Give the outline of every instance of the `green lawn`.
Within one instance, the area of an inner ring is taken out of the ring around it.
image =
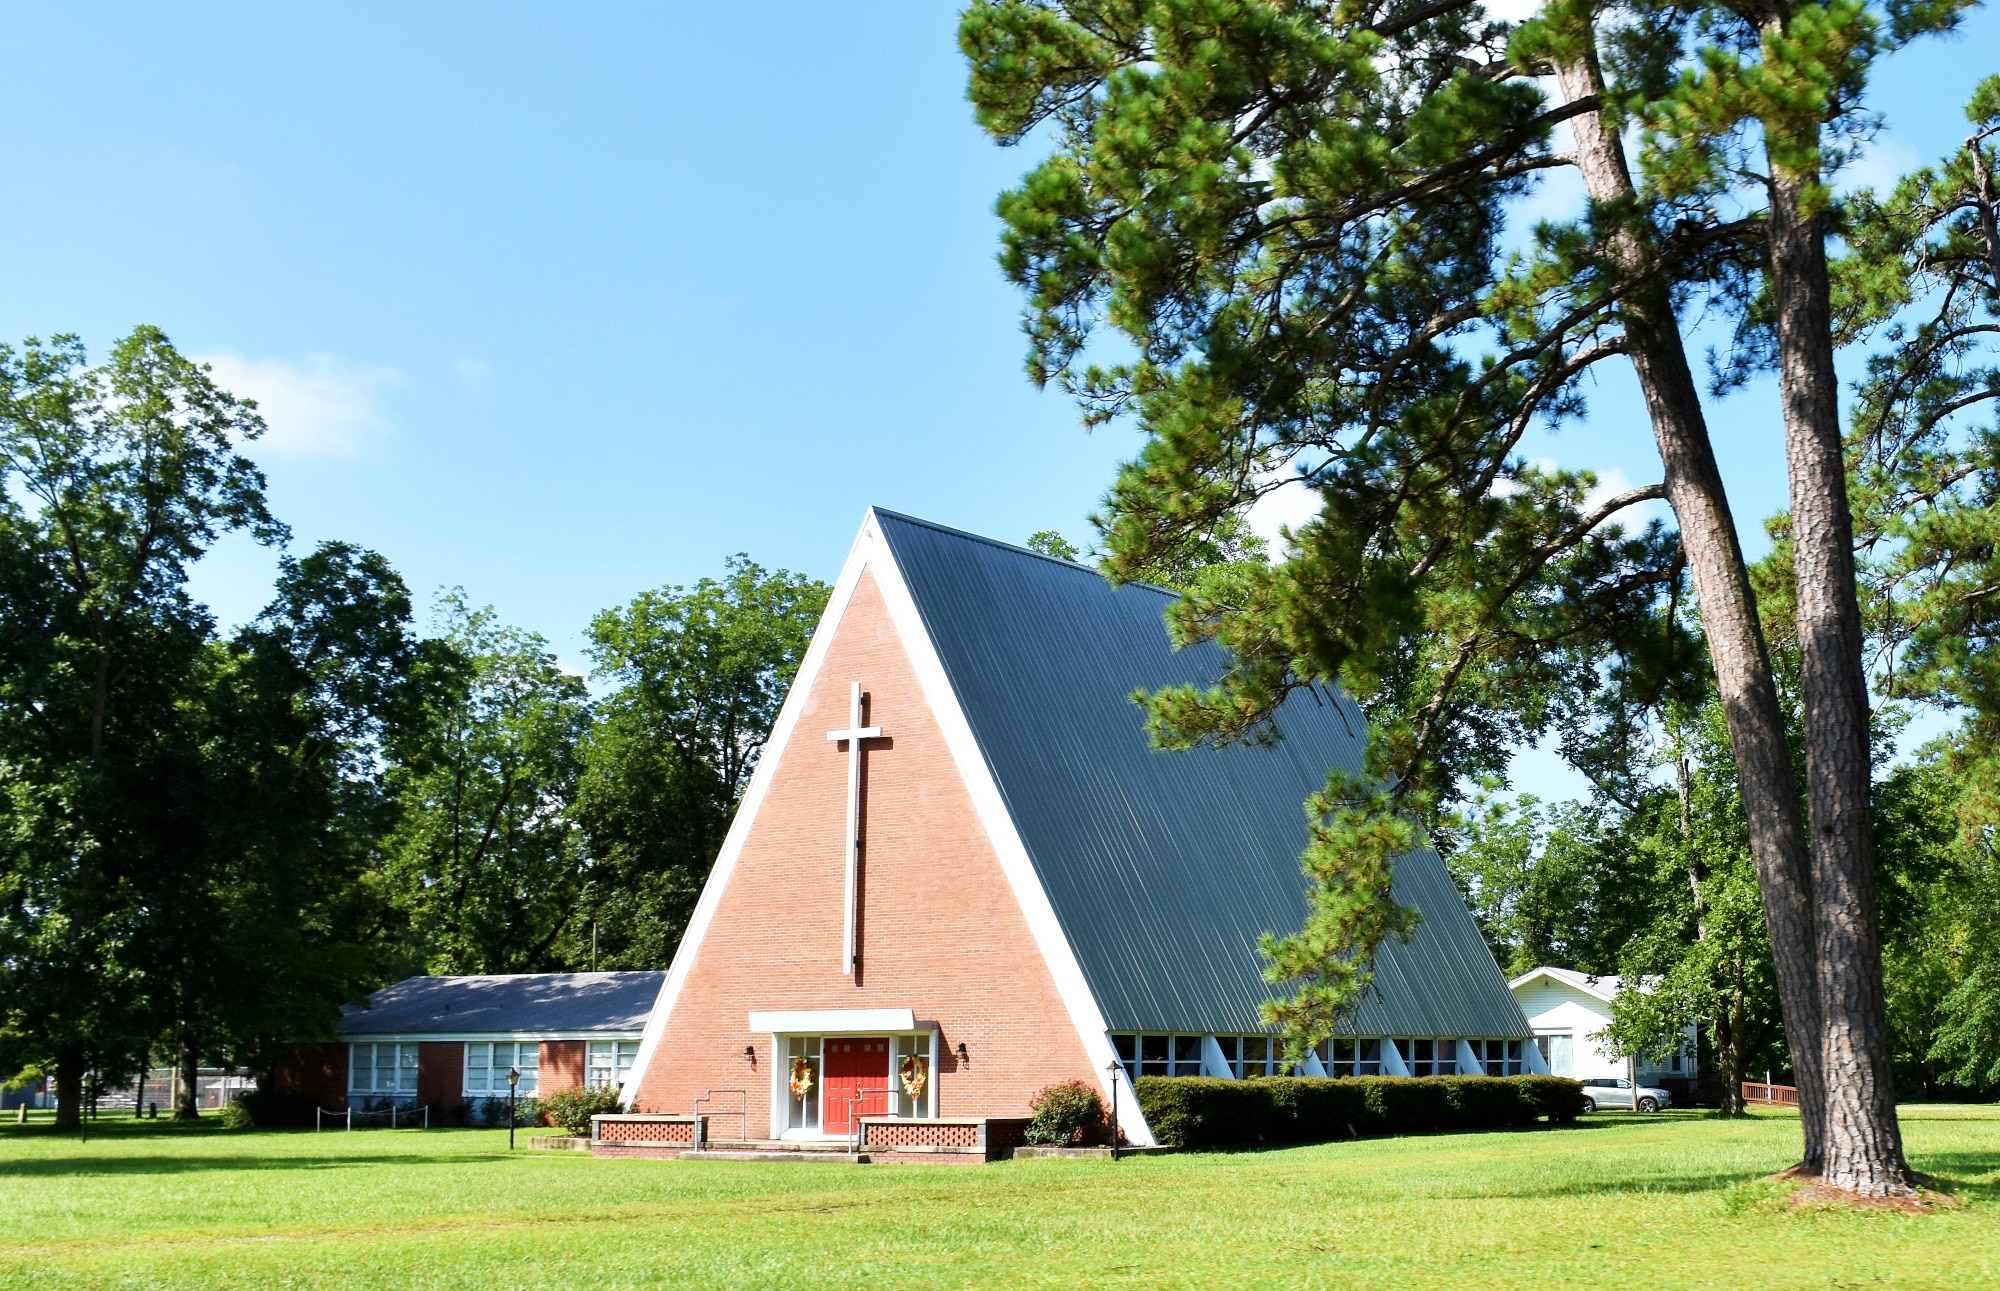
[[[979,1167],[686,1164],[505,1151],[505,1131],[224,1132],[217,1127],[102,1121],[86,1145],[36,1126],[0,1129],[0,1284],[38,1286],[422,1286],[482,1288],[668,1285],[695,1287],[1321,1286],[1390,1289],[1613,1288],[2000,1287],[2000,1109],[1929,1106],[1904,1109],[1912,1157],[1965,1203],[1955,1211],[1918,1215],[1790,1212],[1764,1176],[1792,1159],[1797,1124],[1777,1115],[1731,1125],[1694,1114],[1601,1114],[1567,1130],[1410,1137],[1285,1150],[1102,1161],[1028,1161]]]

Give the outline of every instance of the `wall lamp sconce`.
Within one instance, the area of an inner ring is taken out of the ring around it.
[[[960,1064],[964,1064],[968,1063],[968,1057],[966,1044],[961,1041],[956,1046],[956,1056]]]
[[[754,1066],[756,1058],[756,1051],[753,1045],[746,1045],[743,1051],[743,1057]]]

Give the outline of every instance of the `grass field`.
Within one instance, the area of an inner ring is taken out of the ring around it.
[[[1793,1158],[1797,1123],[1777,1115],[1729,1124],[1694,1114],[1598,1114],[1573,1129],[1413,1137],[1284,1150],[1101,1161],[1027,1161],[979,1167],[689,1164],[505,1151],[505,1131],[225,1132],[214,1126],[101,1121],[85,1145],[37,1126],[0,1129],[0,1286],[120,1286],[727,1287],[1310,1286],[1392,1289],[1615,1288],[2000,1287],[2000,1108],[1927,1106],[1904,1109],[1911,1156],[1964,1203],[1956,1210],[1920,1215],[1794,1212],[1764,1177]]]

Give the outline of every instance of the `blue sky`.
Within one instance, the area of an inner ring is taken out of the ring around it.
[[[971,123],[951,3],[525,6],[478,4],[16,6],[4,31],[8,164],[0,174],[0,337],[78,331],[96,352],[137,322],[153,322],[266,408],[273,434],[255,450],[298,549],[338,536],[384,551],[421,593],[456,584],[582,664],[580,632],[592,613],[647,588],[716,573],[729,552],[831,578],[870,502],[1015,541],[1042,527],[1085,536],[1085,517],[1135,442],[1129,431],[1084,432],[1061,395],[1036,393],[1022,375],[1017,296],[996,271],[993,199],[1033,158],[991,145]],[[2000,67],[2000,21],[1982,11],[1959,38],[1902,54],[1876,80],[1889,128],[1860,173],[1886,176],[1947,149],[1967,132],[1959,109],[1980,72]],[[1591,416],[1530,450],[1632,484],[1658,478],[1649,431],[1626,377],[1601,386]],[[1715,410],[1722,463],[1746,529],[1783,503],[1784,473],[1773,394],[1765,386]],[[253,615],[267,592],[271,555],[232,541],[203,565],[196,588],[227,622]],[[1550,793],[1568,783],[1546,759],[1526,759],[1523,780]]]

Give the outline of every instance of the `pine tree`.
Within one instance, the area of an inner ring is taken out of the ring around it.
[[[1850,118],[1865,62],[1890,41],[1860,42],[1852,7],[1811,6],[1753,21],[1722,10],[1558,2],[1516,29],[1466,3],[1263,3],[1258,0],[981,0],[960,27],[981,122],[1002,142],[1049,139],[1054,152],[1001,200],[1004,269],[1029,293],[1030,376],[1073,391],[1093,422],[1132,414],[1149,436],[1106,500],[1111,569],[1126,572],[1296,479],[1319,493],[1321,511],[1277,561],[1212,570],[1189,588],[1170,618],[1177,639],[1219,641],[1233,663],[1210,691],[1170,690],[1149,698],[1154,733],[1169,745],[1270,737],[1269,719],[1290,691],[1336,680],[1365,706],[1374,729],[1366,777],[1336,777],[1309,806],[1315,905],[1305,934],[1272,942],[1273,978],[1303,984],[1280,1014],[1297,1043],[1323,1032],[1365,989],[1373,947],[1408,926],[1388,897],[1387,862],[1464,782],[1503,771],[1508,748],[1547,733],[1612,796],[1632,794],[1638,750],[1663,699],[1695,702],[1705,651],[1727,723],[1802,1102],[1806,1170],[1820,1169],[1829,1121],[1824,1056],[1845,1040],[1872,1044],[1881,990],[1866,890],[1866,704],[1851,583],[1839,564],[1844,495],[1831,397],[1821,137]],[[1700,294],[1738,303],[1781,367],[1798,485],[1792,524],[1802,540],[1812,810],[1838,843],[1808,848],[1759,609],[1715,463],[1677,314]],[[1613,359],[1634,364],[1664,463],[1663,483],[1591,506],[1593,479],[1521,462],[1515,450],[1528,426],[1578,415],[1582,374]],[[1839,1183],[1867,1190],[1901,1186],[1900,1153],[1872,1060],[1841,1051]],[[1579,171],[1591,201],[1510,258],[1502,241],[1506,208],[1543,170]],[[1723,158],[1755,119],[1772,142],[1771,215],[1735,216]],[[1678,525],[1627,532],[1614,517],[1652,497],[1670,501]],[[1895,40],[1950,22],[1948,3],[1892,15]],[[1093,363],[1097,327],[1114,328],[1132,357]],[[1621,136],[1636,121],[1653,133],[1635,172]],[[1679,611],[1687,590],[1699,605],[1700,641]],[[1575,135],[1573,153],[1551,142],[1560,124]]]

